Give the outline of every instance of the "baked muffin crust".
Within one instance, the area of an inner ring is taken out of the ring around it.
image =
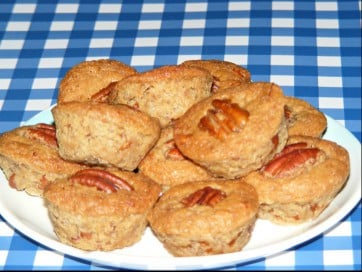
[[[239,181],[228,180],[222,181],[198,181],[185,183],[177,185],[171,188],[162,195],[150,213],[148,217],[149,222],[152,229],[168,251],[175,256],[196,256],[209,255],[233,252],[241,250],[249,240],[253,229],[258,208],[258,197],[254,188],[246,183]]]
[[[58,95],[57,102],[60,103],[72,101],[87,101],[92,100],[92,96],[94,95],[104,88],[106,88],[110,83],[118,81],[129,75],[137,73],[135,69],[117,60],[111,59],[97,59],[99,60],[84,61],[77,64],[69,69],[64,77],[61,81],[58,90]]]
[[[65,103],[57,104],[52,110],[52,112],[57,129],[57,138],[59,146],[59,153],[62,158],[73,161],[81,162],[93,165],[101,165],[111,167],[117,167],[124,170],[133,171],[147,152],[151,149],[158,139],[160,134],[160,126],[158,120],[149,116],[145,113],[137,110],[126,105],[110,105],[106,103],[99,103],[90,101],[86,102],[78,102],[74,101]]]
[[[190,60],[184,61],[181,65],[192,67],[199,67],[205,69],[209,71],[213,77],[212,92],[216,92],[226,88],[235,87],[242,84],[251,82],[251,76],[249,71],[245,68],[234,63],[228,61],[213,59],[202,60],[200,59],[196,59],[194,60]]]
[[[212,77],[208,71],[194,67],[190,67],[173,65],[174,66],[164,66],[130,76],[118,82],[113,86],[108,99],[109,103],[116,104],[125,104],[137,108],[153,117],[158,118],[162,127],[168,126],[171,121],[181,116],[191,105],[200,100],[209,96],[211,91]]]
[[[78,172],[66,179],[59,179],[45,188],[44,196],[51,220],[56,234],[60,241],[66,244],[85,250],[98,250],[107,251],[132,245],[140,240],[143,234],[147,224],[147,215],[157,200],[161,191],[160,186],[144,175],[126,171],[122,171],[115,169],[88,168],[81,173]],[[104,189],[106,183],[110,183],[116,179],[120,179],[120,182],[128,186],[121,186],[113,192],[108,192]]]
[[[42,196],[44,187],[50,182],[54,181],[55,179],[65,177],[85,167],[84,165],[73,162],[67,161],[59,156],[57,143],[55,135],[56,131],[53,125],[40,123],[34,125],[22,126],[10,131],[3,133],[0,137],[0,166],[8,180],[11,187],[20,191],[25,190],[29,195],[38,196]]]
[[[327,120],[324,114],[316,108],[306,101],[299,98],[289,96],[285,96],[285,113],[287,122],[288,130],[288,135],[292,136],[297,135],[317,137],[321,137],[325,131],[327,127]]]
[[[215,177],[230,178],[238,178],[262,166],[284,147],[288,136],[284,116],[284,106],[279,89],[275,84],[267,83],[254,83],[243,89],[233,89],[216,93],[194,105],[181,117],[175,123],[174,136],[176,144],[182,154],[209,170]],[[275,87],[279,90],[276,94],[272,91]],[[235,125],[236,121],[241,123]]]
[[[327,207],[344,185],[346,183],[350,170],[350,165],[348,152],[345,149],[334,142],[316,137],[306,136],[291,136],[288,140],[286,147],[268,164],[258,171],[254,171],[245,177],[245,181],[255,187],[259,196],[260,205],[259,218],[267,219],[279,224],[298,224],[315,218]]]
[[[182,155],[182,154],[178,149],[174,141],[173,132],[173,126],[169,126],[169,127],[162,129],[161,135],[155,146],[148,152],[139,165],[139,171],[148,176],[161,185],[164,191],[168,190],[172,186],[190,181],[212,179],[213,177],[208,171]]]

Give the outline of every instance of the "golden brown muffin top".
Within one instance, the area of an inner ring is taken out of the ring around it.
[[[241,154],[248,154],[261,152],[267,148],[265,152],[269,152],[274,148],[273,137],[279,133],[280,128],[284,122],[284,111],[283,96],[280,89],[277,85],[270,83],[253,83],[246,85],[248,88],[238,89],[230,89],[219,92],[195,104],[181,117],[175,123],[174,136],[176,144],[182,153],[188,157],[206,161],[221,160],[232,157],[240,157]]]
[[[149,70],[128,76],[122,80],[124,81],[117,84],[121,85],[125,84],[153,82],[153,83],[158,85],[159,81],[174,81],[189,80],[190,78],[207,77],[212,81],[211,75],[208,71],[195,67],[187,67],[176,65],[166,65]]]
[[[236,180],[208,181],[200,181],[190,182],[174,186],[164,193],[154,207],[148,218],[152,227],[161,232],[171,235],[187,236],[208,233],[212,235],[216,233],[225,231],[225,229],[234,229],[246,223],[256,215],[258,208],[258,197],[254,188],[242,181]]]
[[[164,66],[133,75],[127,77],[119,81],[112,86],[108,98],[108,102],[112,104],[126,104],[139,109],[147,113],[151,116],[158,118],[162,127],[166,127],[173,120],[180,116],[193,104],[200,100],[209,96],[211,91],[212,77],[208,71],[200,68],[172,65],[174,66]]]
[[[321,137],[325,131],[327,127],[327,120],[324,114],[316,108],[306,101],[299,98],[289,96],[285,96],[285,113],[287,122],[288,130],[288,135],[300,135],[317,137]]]
[[[150,179],[142,174],[111,168],[106,169],[96,167],[86,169],[73,175],[66,179],[59,179],[45,187],[44,192],[44,198],[53,205],[56,205],[60,209],[73,213],[77,213],[82,216],[128,215],[146,213],[154,204],[158,198],[161,191],[160,186]]]
[[[15,161],[19,164],[23,164],[37,171],[44,172],[44,174],[49,172],[63,174],[70,174],[85,167],[80,164],[64,160],[59,156],[57,142],[55,134],[56,132],[55,127],[51,125],[39,123],[40,124],[19,127],[13,130],[3,133],[0,137],[0,154],[9,158]]]
[[[181,65],[192,67],[199,67],[205,69],[209,71],[213,77],[213,92],[216,92],[222,89],[230,87],[239,85],[243,83],[247,83],[251,81],[251,76],[249,71],[245,68],[234,63],[228,61],[212,59],[205,60],[197,59],[195,60],[190,60],[184,61]]]
[[[306,136],[290,136],[284,149],[271,161],[258,171],[253,172],[246,176],[244,180],[254,186],[258,192],[260,201],[267,204],[296,202],[307,203],[311,201],[315,201],[327,195],[333,195],[338,192],[346,181],[350,171],[350,164],[349,155],[346,149],[334,142],[316,137]]]
[[[205,169],[183,156],[181,152],[178,149],[173,138],[173,126],[170,126],[162,129],[160,137],[156,144],[145,157],[141,162],[138,168],[141,172],[150,177],[162,186],[166,190],[172,186],[190,181],[209,179],[213,178]]]
[[[88,119],[89,122],[105,122],[118,123],[120,127],[128,128],[137,128],[141,134],[144,130],[145,135],[150,131],[159,136],[160,130],[159,121],[155,118],[152,117],[147,114],[136,109],[123,104],[113,105],[90,101],[81,102],[75,101],[71,102],[61,103],[52,108],[52,114],[64,113],[63,114],[62,118],[70,118],[75,115],[77,115],[82,119]]]
[[[127,76],[137,73],[135,69],[119,61],[111,59],[100,59],[98,60],[84,61],[70,68],[60,83],[58,91],[58,103],[61,103],[71,101],[86,101],[91,100],[91,97],[102,89],[107,87],[110,83],[118,81]]]

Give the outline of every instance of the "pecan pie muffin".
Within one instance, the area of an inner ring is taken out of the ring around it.
[[[237,89],[231,89],[218,92],[192,106],[185,114],[175,121],[174,134],[175,143],[183,155],[209,170],[213,176],[232,179],[244,176],[250,172],[259,168],[269,161],[272,157],[284,147],[288,136],[284,113],[284,106],[280,89],[277,85],[270,83],[251,83],[241,91]]]
[[[147,225],[147,216],[154,204],[157,200],[161,191],[160,186],[145,176],[131,172],[112,169],[89,168],[77,172],[68,178],[57,180],[45,188],[44,193],[45,204],[48,210],[54,231],[61,242],[83,250],[91,251],[95,250],[108,251],[133,245],[141,239]]]
[[[69,69],[65,76],[61,81],[58,90],[58,103],[61,103],[71,101],[86,101],[91,100],[102,101],[106,101],[107,96],[109,88],[109,85],[124,78],[125,77],[136,73],[135,69],[119,61],[112,59],[97,59],[99,60],[84,61],[76,65]]]
[[[33,125],[23,126],[4,133],[0,137],[0,166],[9,182],[10,186],[15,189],[21,191],[23,190],[30,195],[35,196],[42,196],[45,185],[53,181],[58,178],[66,177],[85,167],[86,166],[76,163],[67,161],[61,158],[58,153],[58,150],[55,126],[43,123]]]
[[[299,135],[318,137],[321,137],[325,131],[327,127],[327,120],[324,114],[316,108],[306,101],[299,98],[289,96],[285,96],[285,114],[287,122],[288,132],[288,136]]]
[[[258,197],[254,188],[246,183],[241,181],[233,180],[226,180],[222,181],[199,181],[183,183],[172,187],[162,195],[148,216],[148,220],[151,228],[157,237],[163,244],[166,249],[174,256],[198,256],[228,253],[240,251],[248,242],[252,233],[257,215],[258,207]]]
[[[109,103],[116,104],[126,104],[139,109],[147,113],[151,116],[158,118],[162,127],[166,127],[174,119],[179,117],[194,103],[210,95],[211,90],[212,78],[211,74],[206,70],[194,67],[178,66],[164,66],[130,76],[129,76],[118,82],[113,86],[108,98]]]
[[[173,136],[173,126],[169,126],[169,127],[162,129],[160,138],[156,144],[140,163],[138,168],[140,172],[146,175],[162,186],[164,192],[172,186],[190,181],[212,179],[213,177],[208,172],[208,171],[182,155],[175,144]]]
[[[126,105],[111,105],[104,103],[90,101],[84,102],[78,102],[74,101],[58,104],[52,109],[52,112],[57,129],[56,135],[59,146],[59,153],[62,158],[72,161],[82,162],[93,165],[99,165],[111,167],[117,167],[122,169],[131,171],[135,169],[147,152],[151,149],[158,139],[160,134],[160,128],[159,121],[143,112],[137,110]]]
[[[258,171],[254,171],[245,177],[245,181],[255,187],[259,196],[260,206],[258,216],[263,219],[266,219],[279,224],[298,224],[316,218],[329,204],[335,197],[347,181],[350,171],[350,163],[348,151],[344,148],[334,142],[316,137],[306,136],[290,136],[284,149],[276,155],[274,159],[269,162]]]
[[[196,59],[198,60],[190,60],[184,61],[181,65],[192,67],[198,67],[203,68],[209,71],[213,77],[212,92],[216,92],[223,89],[237,86],[251,81],[251,77],[250,73],[247,69],[232,62],[221,60],[212,59],[206,60]]]

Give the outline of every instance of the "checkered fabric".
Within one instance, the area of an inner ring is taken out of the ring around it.
[[[176,64],[188,59],[223,59],[242,65],[250,71],[253,81],[272,81],[278,83],[287,95],[292,95],[304,99],[346,127],[361,142],[361,2],[356,0],[300,1],[283,0],[275,1],[241,1],[171,0],[165,1],[155,0],[135,1],[129,0],[79,1],[61,0],[30,0],[18,1],[0,0],[0,133],[17,127],[38,113],[56,103],[58,84],[69,68],[82,61],[103,58],[117,59],[141,71],[169,64]],[[361,270],[361,203],[334,228],[309,241],[274,256],[222,268],[235,270]],[[103,266],[58,253],[24,236],[15,230],[0,215],[0,270],[107,270],[116,268]]]

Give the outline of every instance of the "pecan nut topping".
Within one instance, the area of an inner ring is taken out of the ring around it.
[[[287,105],[284,105],[284,116],[288,126],[292,126],[295,122],[296,121],[295,119],[295,115],[294,117],[292,108]]]
[[[213,93],[217,92],[220,87],[220,79],[214,75],[213,78],[212,86],[211,88],[211,92]]]
[[[165,145],[167,148],[166,152],[165,153],[165,158],[171,160],[180,161],[178,160],[183,160],[185,159],[183,155],[177,147],[174,140],[172,139],[165,143]]]
[[[301,149],[309,147],[308,146],[306,142],[299,142],[297,143],[289,144],[284,147],[282,151],[275,155],[274,159],[281,156],[286,154],[294,150]]]
[[[230,75],[230,71],[218,71],[219,77],[218,77],[214,75],[211,89],[211,93],[215,93],[222,89],[220,86],[224,85],[224,87],[228,88],[239,85],[239,84],[244,81],[242,79],[238,80],[234,78],[230,78],[229,73]],[[238,72],[237,74],[240,76],[240,75]]]
[[[232,102],[228,99],[213,99],[212,104],[213,108],[208,110],[206,115],[200,119],[198,127],[203,130],[207,130],[211,134],[215,136],[220,139],[224,139],[227,135],[233,132],[239,132],[245,125],[248,120],[249,116],[249,112],[241,107],[237,104]]]
[[[218,189],[213,188],[209,186],[207,186],[203,188],[198,190],[186,197],[181,200],[181,203],[185,205],[187,207],[191,207],[197,204],[198,205],[207,205],[213,207],[219,202],[226,197],[226,193]]]
[[[27,132],[27,137],[34,140],[40,140],[50,145],[55,146],[57,147],[56,130],[55,126],[43,123],[39,123],[34,126],[29,128]]]
[[[317,158],[322,152],[320,149],[312,147],[308,147],[306,143],[296,143],[288,145],[279,153],[268,163],[262,168],[262,171],[265,175],[276,178],[279,178],[287,176],[293,173],[305,165],[313,165],[317,162]]]
[[[76,182],[83,185],[90,186],[95,186],[99,190],[103,191],[107,193],[112,193],[122,189],[129,191],[135,190],[128,182],[113,174],[107,171],[99,169],[85,169],[77,172],[69,178],[71,182]]]
[[[115,84],[116,86],[117,81],[113,82],[112,82],[105,87],[100,90],[91,96],[90,100],[97,102],[107,102],[108,97],[110,93],[111,93],[114,88]]]

